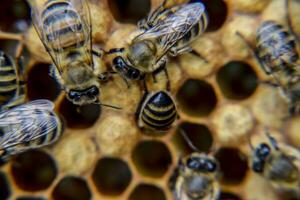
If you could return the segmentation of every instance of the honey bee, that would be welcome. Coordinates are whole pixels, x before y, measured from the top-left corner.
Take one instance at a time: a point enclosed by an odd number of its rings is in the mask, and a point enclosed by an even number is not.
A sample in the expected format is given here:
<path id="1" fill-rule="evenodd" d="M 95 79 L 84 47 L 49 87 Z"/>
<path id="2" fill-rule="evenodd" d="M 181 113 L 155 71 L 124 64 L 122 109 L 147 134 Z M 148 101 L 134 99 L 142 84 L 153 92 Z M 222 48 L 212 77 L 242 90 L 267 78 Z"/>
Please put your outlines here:
<path id="1" fill-rule="evenodd" d="M 253 48 L 239 32 L 238 35 L 245 40 L 248 46 L 253 50 L 255 58 L 257 59 L 261 67 L 265 72 L 267 74 L 273 76 L 275 83 L 270 84 L 280 87 L 281 90 L 284 97 L 291 103 L 290 112 L 294 114 L 299 113 L 300 109 L 300 83 L 299 56 L 296 45 L 299 40 L 299 38 L 294 31 L 292 27 L 289 12 L 288 14 L 289 1 L 285 0 L 286 14 L 286 19 L 288 26 L 287 28 L 273 21 L 266 21 L 261 24 L 257 31 L 256 36 L 256 48 Z"/>
<path id="2" fill-rule="evenodd" d="M 175 200 L 215 200 L 219 199 L 220 193 L 220 187 L 218 179 L 219 165 L 217 161 L 213 156 L 200 152 L 191 142 L 187 137 L 183 130 L 179 130 L 187 142 L 195 152 L 179 160 L 178 165 L 169 181 L 169 188 L 172 190 Z"/>
<path id="3" fill-rule="evenodd" d="M 280 148 L 275 139 L 266 131 L 266 134 L 269 140 L 269 144 L 265 143 L 261 143 L 254 147 L 249 143 L 253 153 L 252 154 L 250 164 L 253 171 L 271 182 L 274 187 L 280 190 L 288 192 L 293 192 L 300 197 L 300 189 L 299 185 L 300 181 L 300 173 L 299 169 L 300 165 L 299 161 L 300 157 L 299 151 L 291 147 L 283 144 Z"/>
<path id="4" fill-rule="evenodd" d="M 143 129 L 144 127 L 148 131 L 156 132 L 154 133 L 160 132 L 162 133 L 168 131 L 177 118 L 177 110 L 175 102 L 170 93 L 170 84 L 167 85 L 167 90 L 162 90 L 157 92 L 153 92 L 149 93 L 144 81 L 145 87 L 145 93 L 138 107 L 136 114 L 138 121 L 138 126 Z"/>
<path id="5" fill-rule="evenodd" d="M 102 74 L 98 73 L 100 67 L 94 64 L 93 59 L 93 55 L 96 55 L 101 58 L 104 52 L 100 51 L 96 51 L 92 49 L 92 31 L 91 18 L 88 4 L 86 0 L 49 0 L 44 4 L 39 4 L 34 0 L 30 0 L 32 11 L 32 16 L 33 24 L 41 40 L 52 59 L 54 64 L 52 68 L 51 73 L 60 84 L 67 94 L 67 98 L 74 104 L 79 105 L 88 104 L 98 102 L 99 92 L 99 81 L 103 79 Z"/>
<path id="6" fill-rule="evenodd" d="M 150 73 L 154 74 L 162 70 L 166 70 L 165 66 L 169 55 L 170 56 L 175 56 L 191 50 L 189 46 L 191 42 L 195 40 L 198 36 L 204 32 L 208 23 L 208 17 L 203 4 L 201 3 L 193 3 L 176 6 L 169 9 L 165 8 L 166 0 L 157 10 L 150 14 L 148 18 L 138 24 L 139 28 L 138 33 L 141 33 L 132 39 L 125 48 L 115 49 L 111 49 L 109 52 L 116 55 L 112 62 L 113 68 L 117 72 L 126 80 L 137 80 L 144 79 L 145 75 Z"/>
<path id="7" fill-rule="evenodd" d="M 0 114 L 0 158 L 4 160 L 13 155 L 18 154 L 31 149 L 43 147 L 52 144 L 62 135 L 63 131 L 63 126 L 60 119 L 54 111 L 54 104 L 50 101 L 43 99 L 41 99 L 17 106 L 11 109 L 3 111 Z"/>
<path id="8" fill-rule="evenodd" d="M 23 76 L 21 76 L 20 70 L 22 63 L 23 62 L 19 61 L 18 64 L 9 56 L 2 51 L 0 51 L 0 110 L 10 109 L 11 108 L 19 105 L 25 102 L 25 83 L 23 79 Z"/>

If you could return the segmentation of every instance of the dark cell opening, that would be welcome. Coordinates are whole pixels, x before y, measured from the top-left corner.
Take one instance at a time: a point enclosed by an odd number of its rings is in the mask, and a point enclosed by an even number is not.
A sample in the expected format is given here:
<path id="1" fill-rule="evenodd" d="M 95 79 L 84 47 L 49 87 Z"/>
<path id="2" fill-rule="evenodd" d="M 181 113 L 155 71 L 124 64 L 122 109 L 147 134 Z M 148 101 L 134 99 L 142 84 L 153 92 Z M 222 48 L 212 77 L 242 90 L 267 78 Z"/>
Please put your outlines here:
<path id="1" fill-rule="evenodd" d="M 196 2 L 200 2 L 204 3 L 205 6 L 209 16 L 209 24 L 207 30 L 209 32 L 216 31 L 221 28 L 225 21 L 226 21 L 228 10 L 227 5 L 224 0 L 190 0 L 191 3 Z"/>
<path id="2" fill-rule="evenodd" d="M 227 192 L 221 192 L 220 200 L 241 200 L 241 198 L 235 194 Z"/>
<path id="3" fill-rule="evenodd" d="M 244 179 L 247 173 L 248 168 L 246 155 L 242 154 L 238 149 L 232 148 L 220 148 L 216 154 L 216 158 L 219 162 L 220 164 L 220 168 L 222 175 L 221 181 L 226 184 L 240 184 Z"/>
<path id="4" fill-rule="evenodd" d="M 178 128 L 174 137 L 174 141 L 177 147 L 187 154 L 191 153 L 195 151 L 188 143 L 183 136 L 182 133 L 185 133 L 191 143 L 201 152 L 209 152 L 211 149 L 213 143 L 213 139 L 212 134 L 208 128 L 204 125 L 200 124 L 196 124 L 185 122 L 181 124 L 180 124 Z"/>
<path id="5" fill-rule="evenodd" d="M 11 187 L 10 189 L 9 184 L 5 174 L 1 172 L 0 173 L 0 199 L 8 199 L 11 193 Z"/>
<path id="6" fill-rule="evenodd" d="M 92 178 L 99 192 L 100 192 L 106 195 L 120 195 L 128 186 L 129 185 L 132 178 L 132 174 L 126 162 L 123 161 L 119 159 L 113 158 L 101 158 L 103 159 L 99 160 L 94 171 L 92 175 Z"/>
<path id="7" fill-rule="evenodd" d="M 94 124 L 99 117 L 101 113 L 101 108 L 99 105 L 93 104 L 86 105 L 80 106 L 75 105 L 71 102 L 65 98 L 61 103 L 59 107 L 59 111 L 65 120 L 67 124 L 67 127 L 72 128 L 82 128 L 82 129 L 90 127 Z"/>
<path id="8" fill-rule="evenodd" d="M 30 7 L 27 2 L 28 1 L 20 0 L 1 0 L 0 13 L 0 30 L 3 31 L 8 32 L 19 33 L 23 32 L 27 30 L 29 26 L 31 21 L 30 12 Z"/>
<path id="9" fill-rule="evenodd" d="M 68 199 L 73 200 L 87 200 L 91 199 L 91 192 L 85 180 L 82 179 L 77 177 L 70 176 L 68 177 L 64 177 L 55 187 L 52 193 L 52 195 L 53 199 L 58 200 L 64 200 Z"/>
<path id="10" fill-rule="evenodd" d="M 257 87 L 257 76 L 253 69 L 247 64 L 243 62 L 236 61 L 232 61 L 227 64 L 220 69 L 217 73 L 217 81 L 220 88 L 225 97 L 229 98 L 230 99 L 240 100 L 245 99 L 252 95 Z"/>
<path id="11" fill-rule="evenodd" d="M 122 23 L 129 23 L 136 24 L 138 21 L 147 16 L 147 15 L 150 11 L 151 7 L 151 1 L 149 0 L 110 0 L 109 2 L 108 0 L 109 7 L 113 15 L 116 20 Z"/>
<path id="12" fill-rule="evenodd" d="M 60 92 L 61 91 L 59 86 L 55 80 L 49 75 L 49 69 L 50 65 L 48 64 L 40 64 L 36 65 L 29 71 L 27 79 L 28 97 L 30 100 L 41 99 L 48 99 L 54 101 L 58 96 Z"/>
<path id="13" fill-rule="evenodd" d="M 0 40 L 0 50 L 4 52 L 5 54 L 9 56 L 13 59 L 14 59 L 16 55 L 15 56 L 16 52 L 16 48 L 18 47 L 19 43 L 17 40 Z M 1 7 L 0 9 L 1 11 Z"/>
<path id="14" fill-rule="evenodd" d="M 24 190 L 30 191 L 34 191 L 43 190 L 49 187 L 55 178 L 57 174 L 57 169 L 54 161 L 49 155 L 44 152 L 35 150 L 30 150 L 15 157 L 12 166 L 12 174 L 17 186 Z"/>
<path id="15" fill-rule="evenodd" d="M 176 96 L 180 109 L 187 114 L 192 116 L 199 117 L 206 116 L 210 114 L 216 106 L 217 100 L 213 87 L 209 84 L 207 82 L 193 79 L 189 79 L 182 85 L 178 92 Z"/>
<path id="16" fill-rule="evenodd" d="M 45 198 L 39 197 L 35 197 L 25 196 L 23 197 L 19 197 L 15 200 L 47 200 Z"/>
<path id="17" fill-rule="evenodd" d="M 139 184 L 132 192 L 129 197 L 129 200 L 166 200 L 165 194 L 164 193 L 162 189 L 154 185 L 146 184 Z"/>
<path id="18" fill-rule="evenodd" d="M 163 176 L 168 169 L 172 161 L 171 155 L 168 148 L 167 147 L 164 143 L 157 141 L 144 141 L 137 144 L 133 151 L 132 156 L 133 161 L 136 167 L 139 172 L 146 176 L 156 177 L 157 178 Z"/>

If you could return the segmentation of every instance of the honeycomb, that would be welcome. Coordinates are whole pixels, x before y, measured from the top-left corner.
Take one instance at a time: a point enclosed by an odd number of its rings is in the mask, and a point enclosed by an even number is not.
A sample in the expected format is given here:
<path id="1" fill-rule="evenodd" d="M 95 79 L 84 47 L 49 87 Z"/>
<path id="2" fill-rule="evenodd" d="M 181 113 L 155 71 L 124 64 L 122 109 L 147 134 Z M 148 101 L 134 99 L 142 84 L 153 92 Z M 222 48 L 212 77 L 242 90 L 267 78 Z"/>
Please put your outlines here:
<path id="1" fill-rule="evenodd" d="M 254 42 L 256 29 L 263 20 L 272 19 L 284 24 L 285 20 L 284 0 L 203 0 L 210 17 L 210 22 L 207 32 L 193 43 L 193 49 L 205 57 L 206 62 L 193 54 L 184 54 L 170 61 L 168 68 L 171 79 L 171 93 L 176 98 L 180 117 L 174 126 L 164 136 L 156 137 L 143 134 L 138 128 L 134 116 L 136 108 L 143 94 L 142 88 L 136 83 L 132 83 L 128 89 L 120 77 L 114 76 L 109 82 L 101 85 L 101 102 L 123 107 L 120 111 L 94 105 L 83 106 L 79 109 L 67 100 L 57 84 L 49 75 L 49 65 L 51 61 L 31 24 L 29 5 L 23 0 L 2 0 L 0 8 L 0 48 L 12 55 L 23 55 L 26 63 L 27 93 L 27 100 L 44 98 L 55 101 L 57 111 L 62 117 L 66 128 L 62 137 L 56 144 L 46 148 L 25 152 L 0 165 L 0 199 L 35 200 L 46 199 L 83 200 L 87 199 L 124 200 L 172 200 L 172 194 L 167 185 L 180 156 L 193 152 L 178 132 L 179 127 L 186 131 L 187 135 L 199 150 L 205 152 L 213 150 L 221 168 L 221 200 L 274 200 L 289 199 L 286 195 L 278 193 L 264 180 L 249 169 L 247 159 L 251 152 L 246 138 L 250 135 L 253 145 L 266 139 L 263 133 L 265 127 L 269 127 L 272 134 L 281 142 L 285 142 L 296 147 L 300 147 L 299 128 L 300 117 L 288 118 L 288 106 L 277 89 L 259 81 L 269 79 L 261 69 L 244 42 L 234 33 L 239 30 L 249 41 Z M 92 17 L 94 45 L 108 50 L 113 47 L 122 47 L 136 28 L 135 24 L 151 10 L 160 4 L 162 0 L 89 0 Z M 290 11 L 294 28 L 300 34 L 300 8 L 300 1 L 291 0 Z M 156 84 L 150 79 L 146 81 L 150 91 L 165 89 L 166 80 L 164 74 L 158 74 Z M 169 0 L 167 5 L 188 2 L 184 0 Z M 112 58 L 106 57 L 107 69 Z"/>

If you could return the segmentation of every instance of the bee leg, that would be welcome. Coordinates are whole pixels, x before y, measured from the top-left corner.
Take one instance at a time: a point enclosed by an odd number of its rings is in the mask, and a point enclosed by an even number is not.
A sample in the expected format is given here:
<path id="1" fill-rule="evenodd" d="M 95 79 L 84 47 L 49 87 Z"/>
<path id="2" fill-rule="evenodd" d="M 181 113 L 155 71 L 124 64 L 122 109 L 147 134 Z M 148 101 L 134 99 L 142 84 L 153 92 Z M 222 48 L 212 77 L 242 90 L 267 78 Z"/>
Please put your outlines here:
<path id="1" fill-rule="evenodd" d="M 192 49 L 189 53 L 190 53 L 198 57 L 204 61 L 206 63 L 208 63 L 207 59 L 204 57 L 199 53 Z"/>
<path id="2" fill-rule="evenodd" d="M 169 76 L 168 71 L 166 67 L 164 67 L 164 71 L 167 81 L 166 86 L 166 90 L 169 91 L 171 90 L 171 85 Z"/>
<path id="3" fill-rule="evenodd" d="M 139 104 L 135 113 L 135 119 L 138 120 L 139 118 L 140 113 L 142 109 L 142 107 L 144 103 L 144 102 L 146 99 L 149 93 L 147 87 L 146 83 L 146 79 L 143 80 L 144 93 L 142 98 L 139 103 Z"/>

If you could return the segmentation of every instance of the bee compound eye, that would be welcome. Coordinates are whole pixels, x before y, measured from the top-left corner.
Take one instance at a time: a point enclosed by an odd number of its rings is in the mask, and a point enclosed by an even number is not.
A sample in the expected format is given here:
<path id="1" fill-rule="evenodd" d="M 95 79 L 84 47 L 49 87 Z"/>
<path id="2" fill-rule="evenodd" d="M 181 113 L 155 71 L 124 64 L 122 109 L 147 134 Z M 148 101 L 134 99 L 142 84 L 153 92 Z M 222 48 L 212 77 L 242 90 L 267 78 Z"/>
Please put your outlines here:
<path id="1" fill-rule="evenodd" d="M 252 164 L 252 168 L 254 172 L 261 173 L 263 172 L 263 162 L 261 161 L 256 161 Z"/>
<path id="2" fill-rule="evenodd" d="M 122 57 L 118 56 L 117 57 L 113 59 L 113 66 L 118 70 L 119 70 L 126 66 L 126 65 Z"/>
<path id="3" fill-rule="evenodd" d="M 93 97 L 99 95 L 99 89 L 95 86 L 91 88 L 87 93 L 87 94 L 89 97 Z"/>
<path id="4" fill-rule="evenodd" d="M 77 93 L 79 92 L 71 91 L 68 93 L 69 98 L 73 100 L 79 100 L 80 98 L 80 94 Z"/>
<path id="5" fill-rule="evenodd" d="M 214 172 L 215 171 L 217 167 L 217 163 L 214 161 L 209 161 L 206 163 L 206 167 L 207 171 L 212 172 Z"/>
<path id="6" fill-rule="evenodd" d="M 198 169 L 199 167 L 199 163 L 196 159 L 192 158 L 188 158 L 187 163 L 186 163 L 188 168 L 193 169 Z"/>
<path id="7" fill-rule="evenodd" d="M 132 79 L 138 79 L 140 74 L 138 70 L 133 69 L 129 69 L 131 70 L 128 70 L 128 73 Z"/>
<path id="8" fill-rule="evenodd" d="M 269 146 L 270 145 L 268 145 L 264 143 L 260 144 L 256 151 L 256 155 L 260 158 L 263 158 L 261 159 L 265 158 L 270 154 L 271 150 Z"/>

